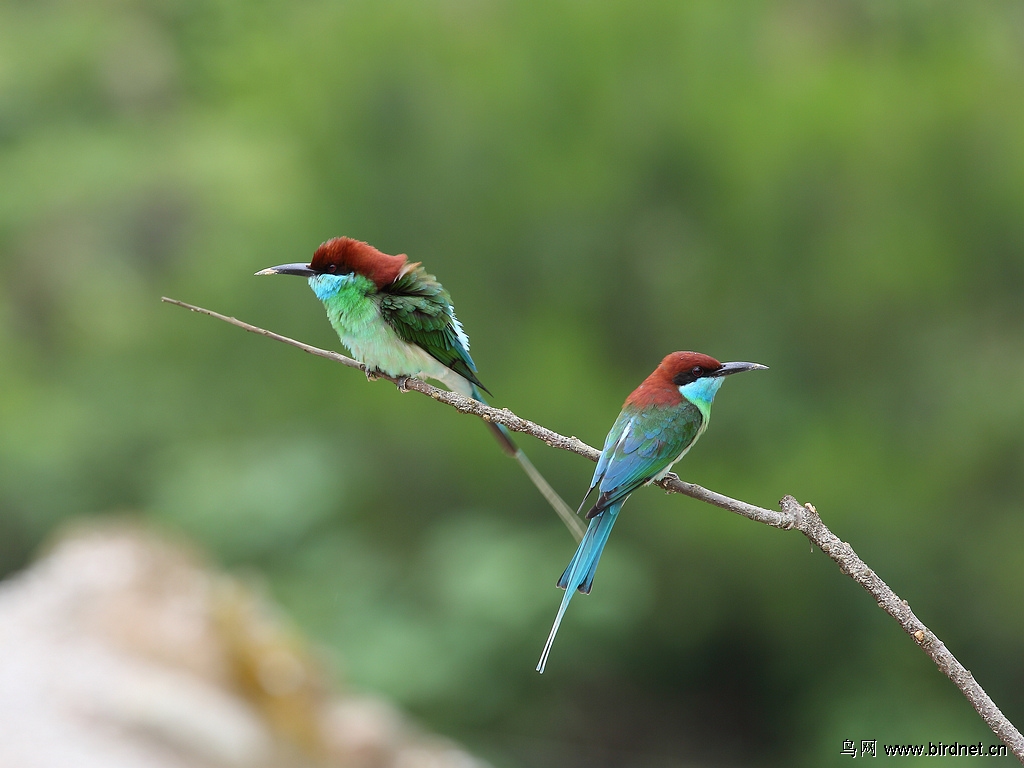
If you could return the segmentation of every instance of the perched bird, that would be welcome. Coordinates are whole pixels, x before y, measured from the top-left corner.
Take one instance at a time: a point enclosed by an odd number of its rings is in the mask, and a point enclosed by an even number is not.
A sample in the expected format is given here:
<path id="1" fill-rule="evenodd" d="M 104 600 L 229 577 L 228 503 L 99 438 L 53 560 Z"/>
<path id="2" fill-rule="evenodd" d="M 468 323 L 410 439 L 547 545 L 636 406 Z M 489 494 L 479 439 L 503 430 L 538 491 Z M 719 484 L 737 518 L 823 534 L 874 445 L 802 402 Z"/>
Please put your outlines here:
<path id="1" fill-rule="evenodd" d="M 725 376 L 744 371 L 768 368 L 762 364 L 743 362 L 722 363 L 704 354 L 680 351 L 667 355 L 651 375 L 628 396 L 619 415 L 607 436 L 591 483 L 580 509 L 595 488 L 599 488 L 599 496 L 587 515 L 589 526 L 574 556 L 558 581 L 557 586 L 566 590 L 536 670 L 542 673 L 563 616 L 576 590 L 589 595 L 600 556 L 622 506 L 631 493 L 641 486 L 664 478 L 674 464 L 688 452 L 708 426 L 713 400 Z"/>
<path id="2" fill-rule="evenodd" d="M 260 270 L 256 275 L 284 274 L 307 277 L 310 287 L 326 308 L 329 321 L 352 356 L 368 367 L 368 376 L 377 371 L 392 377 L 428 377 L 439 381 L 455 392 L 484 403 L 482 392 L 488 392 L 477 376 L 477 369 L 469 351 L 469 340 L 456 316 L 447 290 L 417 262 L 409 262 L 406 255 L 387 255 L 367 243 L 343 236 L 325 241 L 316 250 L 310 263 L 291 263 Z M 514 443 L 507 429 L 499 424 L 487 423 L 504 451 L 515 459 L 579 540 L 582 529 L 572 512 Z"/>

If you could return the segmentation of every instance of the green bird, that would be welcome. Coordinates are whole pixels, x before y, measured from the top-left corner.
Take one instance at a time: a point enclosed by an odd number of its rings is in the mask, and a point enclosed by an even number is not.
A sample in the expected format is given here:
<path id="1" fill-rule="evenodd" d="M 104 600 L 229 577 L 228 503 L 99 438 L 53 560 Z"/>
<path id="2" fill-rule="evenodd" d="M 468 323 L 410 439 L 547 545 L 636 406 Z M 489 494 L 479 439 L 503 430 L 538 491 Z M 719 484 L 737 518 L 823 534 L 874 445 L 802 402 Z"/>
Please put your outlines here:
<path id="1" fill-rule="evenodd" d="M 482 392 L 490 393 L 477 377 L 477 369 L 469 351 L 469 339 L 457 317 L 447 290 L 417 262 L 410 262 L 405 254 L 389 255 L 364 242 L 340 236 L 324 242 L 316 250 L 310 263 L 283 264 L 258 271 L 256 275 L 283 274 L 307 277 L 310 287 L 326 308 L 329 321 L 355 359 L 367 366 L 369 373 L 379 372 L 395 378 L 414 377 L 435 379 L 463 396 L 485 403 Z M 487 423 L 504 451 L 516 460 L 578 539 L 583 534 L 572 511 L 560 498 L 514 442 L 503 425 Z"/>

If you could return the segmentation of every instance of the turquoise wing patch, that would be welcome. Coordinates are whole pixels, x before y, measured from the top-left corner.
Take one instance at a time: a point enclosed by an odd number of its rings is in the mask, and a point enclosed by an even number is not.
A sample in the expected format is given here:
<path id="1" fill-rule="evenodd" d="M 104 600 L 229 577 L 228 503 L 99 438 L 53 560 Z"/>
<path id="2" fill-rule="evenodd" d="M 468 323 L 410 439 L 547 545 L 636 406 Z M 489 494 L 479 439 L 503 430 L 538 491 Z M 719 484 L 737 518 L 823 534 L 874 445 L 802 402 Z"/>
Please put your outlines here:
<path id="1" fill-rule="evenodd" d="M 600 506 L 603 508 L 628 495 L 666 468 L 697 438 L 703 417 L 695 406 L 685 401 L 668 415 L 665 410 L 652 407 L 634 414 L 628 421 L 626 437 L 614 443 L 599 485 L 601 492 Z"/>

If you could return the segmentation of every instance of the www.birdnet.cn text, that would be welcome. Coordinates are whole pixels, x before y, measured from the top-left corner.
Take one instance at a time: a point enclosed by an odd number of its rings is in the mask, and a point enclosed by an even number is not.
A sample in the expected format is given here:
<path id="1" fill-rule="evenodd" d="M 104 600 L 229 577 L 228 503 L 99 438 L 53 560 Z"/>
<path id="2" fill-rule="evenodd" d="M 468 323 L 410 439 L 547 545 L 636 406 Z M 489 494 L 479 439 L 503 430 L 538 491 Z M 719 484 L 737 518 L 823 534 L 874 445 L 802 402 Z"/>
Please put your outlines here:
<path id="1" fill-rule="evenodd" d="M 945 757 L 961 756 L 966 757 L 986 756 L 999 757 L 1009 756 L 1006 744 L 994 744 L 950 742 L 929 742 L 925 744 L 885 744 L 879 745 L 876 739 L 869 740 L 860 740 L 859 744 L 853 740 L 844 740 L 840 755 L 849 757 L 908 756 L 920 757 L 924 756 Z"/>

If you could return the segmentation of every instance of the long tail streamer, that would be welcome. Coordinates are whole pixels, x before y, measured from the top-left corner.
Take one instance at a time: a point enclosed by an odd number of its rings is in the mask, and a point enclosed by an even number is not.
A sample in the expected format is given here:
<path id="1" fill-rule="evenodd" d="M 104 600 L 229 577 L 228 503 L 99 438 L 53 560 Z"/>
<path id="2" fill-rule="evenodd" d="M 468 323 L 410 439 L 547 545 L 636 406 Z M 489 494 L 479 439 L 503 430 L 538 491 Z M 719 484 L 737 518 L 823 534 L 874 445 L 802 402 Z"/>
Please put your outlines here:
<path id="1" fill-rule="evenodd" d="M 584 526 L 573 511 L 564 501 L 532 463 L 521 448 L 517 446 L 506 427 L 500 424 L 488 423 L 489 427 L 505 453 L 516 460 L 540 493 L 548 502 L 564 523 L 578 543 L 584 536 Z M 482 403 L 487 404 L 478 389 L 474 386 L 472 397 Z"/>
<path id="2" fill-rule="evenodd" d="M 590 592 L 598 563 L 621 506 L 621 502 L 607 508 L 599 515 L 593 518 L 574 556 L 558 581 L 558 587 L 566 589 L 536 669 L 539 673 L 543 673 L 552 646 L 565 612 L 572 598 L 577 590 L 585 594 Z"/>

